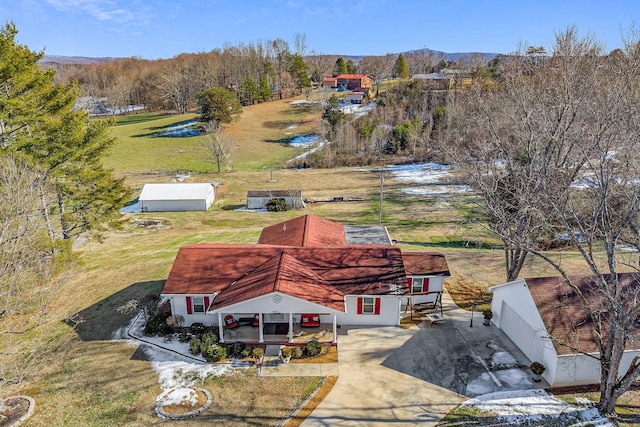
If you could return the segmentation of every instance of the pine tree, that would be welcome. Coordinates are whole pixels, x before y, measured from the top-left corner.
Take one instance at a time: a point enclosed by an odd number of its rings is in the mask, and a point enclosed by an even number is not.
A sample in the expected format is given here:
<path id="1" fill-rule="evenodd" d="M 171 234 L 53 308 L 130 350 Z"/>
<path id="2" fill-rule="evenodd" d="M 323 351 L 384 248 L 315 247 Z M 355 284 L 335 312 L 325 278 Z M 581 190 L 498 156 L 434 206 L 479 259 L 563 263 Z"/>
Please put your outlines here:
<path id="1" fill-rule="evenodd" d="M 212 121 L 219 123 L 230 123 L 234 118 L 242 113 L 242 106 L 236 97 L 235 93 L 226 89 L 218 87 L 213 87 L 197 93 L 198 103 L 201 113 L 200 121 L 205 123 Z"/>
<path id="2" fill-rule="evenodd" d="M 269 80 L 266 74 L 265 74 L 260 77 L 259 86 L 259 99 L 262 101 L 266 101 L 270 99 L 272 95 L 272 90 L 270 85 Z"/>
<path id="3" fill-rule="evenodd" d="M 339 57 L 336 61 L 334 68 L 334 76 L 336 76 L 347 73 L 347 66 L 345 61 L 343 57 Z"/>
<path id="4" fill-rule="evenodd" d="M 408 78 L 409 74 L 407 66 L 403 55 L 399 54 L 394 65 L 392 75 L 393 78 Z"/>
<path id="5" fill-rule="evenodd" d="M 7 23 L 0 33 L 0 78 L 3 88 L 0 98 L 0 155 L 14 154 L 24 158 L 44 172 L 47 182 L 56 192 L 57 208 L 43 211 L 46 215 L 49 234 L 52 239 L 59 238 L 50 219 L 54 217 L 59 218 L 61 235 L 66 240 L 86 231 L 99 231 L 104 223 L 117 214 L 119 208 L 129 195 L 122 181 L 114 178 L 111 171 L 103 167 L 100 159 L 112 145 L 114 140 L 109 134 L 111 123 L 103 121 L 90 121 L 86 112 L 74 109 L 79 92 L 74 82 L 64 85 L 54 83 L 55 73 L 54 69 L 44 70 L 38 66 L 37 61 L 43 56 L 42 52 L 36 53 L 15 42 L 17 31 L 14 23 Z"/>

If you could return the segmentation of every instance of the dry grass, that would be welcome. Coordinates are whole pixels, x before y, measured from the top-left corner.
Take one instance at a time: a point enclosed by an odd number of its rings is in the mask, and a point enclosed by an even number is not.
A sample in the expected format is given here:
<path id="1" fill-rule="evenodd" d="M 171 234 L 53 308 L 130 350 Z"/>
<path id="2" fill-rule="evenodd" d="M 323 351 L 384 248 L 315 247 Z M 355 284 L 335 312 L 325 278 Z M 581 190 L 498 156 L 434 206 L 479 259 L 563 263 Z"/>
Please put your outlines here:
<path id="1" fill-rule="evenodd" d="M 333 388 L 338 378 L 334 376 L 327 376 L 317 390 L 300 410 L 283 424 L 283 427 L 296 427 L 300 426 L 313 411 L 324 399 Z"/>
<path id="2" fill-rule="evenodd" d="M 361 168 L 296 171 L 276 168 L 294 150 L 279 143 L 289 126 L 296 124 L 295 133 L 305 133 L 312 130 L 316 116 L 309 110 L 291 111 L 289 100 L 270 105 L 247 107 L 240 121 L 224 130 L 238 139 L 234 159 L 247 159 L 246 164 L 235 161 L 235 172 L 223 174 L 203 173 L 194 177 L 193 181 L 219 181 L 223 190 L 209 212 L 158 213 L 151 216 L 165 222 L 167 228 L 159 230 L 136 227 L 130 221 L 135 215 L 123 215 L 121 229 L 110 232 L 103 243 L 90 241 L 80 246 L 78 252 L 82 266 L 70 288 L 61 296 L 66 316 L 75 315 L 81 323 L 74 332 L 64 321 L 56 325 L 58 336 L 74 338 L 61 358 L 43 360 L 34 370 L 35 376 L 18 390 L 35 398 L 39 407 L 28 426 L 46 426 L 53 420 L 65 425 L 101 426 L 118 425 L 146 426 L 159 423 L 154 411 L 154 402 L 160 391 L 157 376 L 140 350 L 110 339 L 112 333 L 130 320 L 116 309 L 128 300 L 159 292 L 180 246 L 196 243 L 255 243 L 263 227 L 304 214 L 313 214 L 346 224 L 377 224 L 380 175 Z M 403 250 L 436 250 L 445 253 L 453 276 L 445 286 L 463 302 L 474 296 L 485 295 L 488 286 L 504 282 L 503 254 L 491 237 L 473 220 L 475 206 L 470 196 L 423 197 L 406 195 L 399 190 L 405 185 L 386 175 L 382 222 Z M 286 418 L 315 387 L 319 379 L 263 378 L 248 373 L 244 376 L 209 380 L 205 386 L 215 397 L 213 406 L 200 418 L 185 423 L 196 425 L 214 422 L 227 425 L 273 425 Z M 247 189 L 301 189 L 304 198 L 323 199 L 341 196 L 363 198 L 361 203 L 313 203 L 301 212 L 263 213 L 237 212 L 230 209 L 245 204 Z M 140 164 L 114 162 L 110 164 L 127 176 L 127 182 L 139 188 L 143 182 L 170 181 L 171 174 L 151 174 Z M 525 267 L 523 276 L 539 276 L 555 274 L 543 262 L 532 258 Z M 568 251 L 553 255 L 572 271 L 580 271 L 581 265 L 576 254 Z M 134 150 L 128 156 L 142 156 Z M 272 184 L 270 165 L 274 165 Z M 321 392 L 313 398 L 321 400 Z"/>

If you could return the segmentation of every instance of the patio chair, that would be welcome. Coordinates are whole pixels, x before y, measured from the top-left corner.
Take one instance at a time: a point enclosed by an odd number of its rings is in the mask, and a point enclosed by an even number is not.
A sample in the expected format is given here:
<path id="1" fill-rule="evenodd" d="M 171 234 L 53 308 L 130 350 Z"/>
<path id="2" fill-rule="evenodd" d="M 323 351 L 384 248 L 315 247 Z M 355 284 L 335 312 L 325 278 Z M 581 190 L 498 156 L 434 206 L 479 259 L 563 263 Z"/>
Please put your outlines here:
<path id="1" fill-rule="evenodd" d="M 232 316 L 234 315 L 228 315 L 224 317 L 224 320 L 225 324 L 228 329 L 233 329 L 239 326 L 239 322 Z"/>

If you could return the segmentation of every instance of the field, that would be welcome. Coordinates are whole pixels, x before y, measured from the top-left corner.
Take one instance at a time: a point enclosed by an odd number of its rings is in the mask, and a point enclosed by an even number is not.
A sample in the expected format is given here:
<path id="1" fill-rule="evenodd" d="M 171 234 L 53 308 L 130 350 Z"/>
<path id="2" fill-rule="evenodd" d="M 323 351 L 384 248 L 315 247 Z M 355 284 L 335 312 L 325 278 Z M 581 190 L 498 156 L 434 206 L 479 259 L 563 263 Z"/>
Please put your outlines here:
<path id="1" fill-rule="evenodd" d="M 283 143 L 292 135 L 312 132 L 319 116 L 310 104 L 291 105 L 288 100 L 245 107 L 240 119 L 223 130 L 234 138 L 233 171 L 217 174 L 212 172 L 213 166 L 204 160 L 200 137 L 159 137 L 157 131 L 188 120 L 194 116 L 135 115 L 124 118 L 114 131 L 117 141 L 105 163 L 138 192 L 144 182 L 169 182 L 178 171 L 191 172 L 190 181 L 219 181 L 221 191 L 209 212 L 167 213 L 147 214 L 144 219 L 158 219 L 164 226 L 160 228 L 139 227 L 133 220 L 140 215 L 126 214 L 121 217 L 121 228 L 107 233 L 105 242 L 88 241 L 77 247 L 81 263 L 73 282 L 61 299 L 67 315 L 79 324 L 74 331 L 67 321 L 55 325 L 56 336 L 69 339 L 65 353 L 42 361 L 36 377 L 18 390 L 35 398 L 38 410 L 25 426 L 46 426 L 54 419 L 65 425 L 125 425 L 140 426 L 160 423 L 154 412 L 155 399 L 160 392 L 158 377 L 139 350 L 125 343 L 111 340 L 112 333 L 129 322 L 129 318 L 115 310 L 127 300 L 159 293 L 179 247 L 191 243 L 254 243 L 263 227 L 303 214 L 313 214 L 347 224 L 377 224 L 381 173 L 363 168 L 289 170 L 280 167 L 299 151 Z M 425 196 L 409 195 L 402 191 L 407 184 L 385 174 L 382 222 L 402 249 L 442 251 L 446 256 L 452 275 L 446 286 L 461 301 L 481 299 L 487 287 L 504 281 L 503 253 L 477 220 L 477 201 L 471 193 Z M 220 407 L 207 418 L 184 422 L 190 426 L 217 420 L 229 426 L 252 425 L 274 425 L 286 417 L 316 385 L 319 378 L 267 379 L 248 373 L 240 378 L 209 379 L 204 385 L 217 397 L 214 406 Z M 347 196 L 363 200 L 358 202 L 312 203 L 302 212 L 262 213 L 233 211 L 245 203 L 247 189 L 288 189 L 301 189 L 304 198 L 319 199 Z M 523 272 L 523 276 L 538 276 L 553 273 L 540 261 L 530 259 Z M 572 270 L 580 271 L 576 254 L 567 251 L 553 255 Z"/>

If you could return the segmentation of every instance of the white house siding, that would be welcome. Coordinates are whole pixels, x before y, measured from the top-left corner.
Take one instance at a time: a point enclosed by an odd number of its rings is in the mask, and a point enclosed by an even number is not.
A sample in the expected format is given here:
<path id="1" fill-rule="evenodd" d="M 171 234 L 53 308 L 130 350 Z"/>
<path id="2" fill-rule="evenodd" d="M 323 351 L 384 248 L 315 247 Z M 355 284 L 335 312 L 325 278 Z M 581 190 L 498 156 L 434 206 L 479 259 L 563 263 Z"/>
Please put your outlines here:
<path id="1" fill-rule="evenodd" d="M 192 211 L 206 211 L 208 208 L 206 200 L 150 200 L 142 202 L 142 208 L 143 212 L 169 212 Z"/>
<path id="2" fill-rule="evenodd" d="M 373 325 L 388 326 L 399 325 L 401 310 L 400 311 L 401 296 L 365 296 L 368 297 L 380 298 L 380 314 L 357 314 L 357 302 L 358 298 L 363 296 L 348 295 L 346 299 L 347 312 L 339 315 L 336 322 L 341 325 Z"/>
<path id="3" fill-rule="evenodd" d="M 217 324 L 217 317 L 205 314 L 206 313 L 196 313 L 188 314 L 187 309 L 186 297 L 189 296 L 193 297 L 195 296 L 199 297 L 204 295 L 169 295 L 171 302 L 171 311 L 174 316 L 180 315 L 184 317 L 185 321 L 185 326 L 190 326 L 195 323 L 201 323 L 208 327 Z M 214 299 L 209 295 L 205 295 L 212 299 Z"/>
<path id="4" fill-rule="evenodd" d="M 139 197 L 143 212 L 191 211 L 207 211 L 215 199 L 215 189 L 210 183 L 153 183 L 151 184 L 145 184 Z"/>
<path id="5" fill-rule="evenodd" d="M 555 368 L 557 364 L 557 354 L 550 340 L 545 338 L 548 334 L 524 280 L 519 280 L 490 288 L 493 293 L 492 301 L 493 323 L 509 337 L 531 361 L 537 361 L 543 363 L 547 368 L 543 376 L 547 380 L 552 378 L 555 374 Z"/>
<path id="6" fill-rule="evenodd" d="M 429 283 L 428 292 L 442 292 L 445 286 L 443 286 L 445 278 L 440 276 L 419 276 L 413 275 L 406 277 L 411 279 L 418 278 L 429 279 Z M 434 294 L 418 295 L 412 295 L 411 297 L 408 296 L 404 298 L 402 303 L 403 309 L 408 303 L 410 298 L 413 304 L 432 303 L 436 301 L 438 294 L 432 293 Z M 409 286 L 409 292 L 411 292 L 411 286 Z"/>

